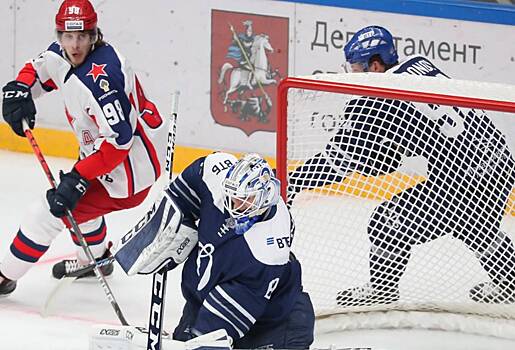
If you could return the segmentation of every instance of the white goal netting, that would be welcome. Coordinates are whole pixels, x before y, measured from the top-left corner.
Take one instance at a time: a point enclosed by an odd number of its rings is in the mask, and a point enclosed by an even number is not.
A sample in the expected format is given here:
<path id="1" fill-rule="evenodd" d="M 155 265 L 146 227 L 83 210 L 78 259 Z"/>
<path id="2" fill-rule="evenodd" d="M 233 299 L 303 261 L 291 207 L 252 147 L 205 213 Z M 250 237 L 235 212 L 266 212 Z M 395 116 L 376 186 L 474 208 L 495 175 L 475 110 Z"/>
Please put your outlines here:
<path id="1" fill-rule="evenodd" d="M 515 308 L 515 206 L 514 202 L 515 160 L 515 86 L 432 78 L 379 74 L 343 74 L 306 77 L 283 82 L 281 99 L 285 113 L 278 130 L 278 171 L 296 223 L 296 233 L 293 250 L 303 265 L 303 282 L 312 299 L 319 317 L 367 312 L 347 323 L 352 328 L 367 315 L 382 315 L 391 309 L 390 318 L 368 322 L 368 326 L 391 327 L 400 322 L 399 311 L 412 311 L 402 315 L 429 313 L 462 319 L 473 317 L 476 323 L 467 331 L 515 337 Z M 478 320 L 509 327 L 501 330 L 478 330 Z M 403 326 L 416 326 L 421 322 L 434 329 L 433 321 L 412 322 Z M 442 325 L 441 328 L 458 329 L 467 327 Z"/>

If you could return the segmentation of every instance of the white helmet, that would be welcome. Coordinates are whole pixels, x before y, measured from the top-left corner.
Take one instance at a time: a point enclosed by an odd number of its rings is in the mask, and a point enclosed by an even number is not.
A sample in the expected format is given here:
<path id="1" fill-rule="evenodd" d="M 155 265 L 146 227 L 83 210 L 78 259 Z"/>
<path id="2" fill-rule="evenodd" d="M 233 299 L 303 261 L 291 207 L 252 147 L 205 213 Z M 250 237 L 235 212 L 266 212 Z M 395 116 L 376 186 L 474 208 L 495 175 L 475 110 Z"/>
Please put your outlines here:
<path id="1" fill-rule="evenodd" d="M 265 160 L 257 154 L 253 153 L 246 155 L 232 166 L 230 167 L 222 184 L 222 189 L 224 196 L 224 206 L 233 218 L 237 219 L 259 215 L 278 202 L 280 190 L 280 181 L 276 179 L 272 170 Z"/>

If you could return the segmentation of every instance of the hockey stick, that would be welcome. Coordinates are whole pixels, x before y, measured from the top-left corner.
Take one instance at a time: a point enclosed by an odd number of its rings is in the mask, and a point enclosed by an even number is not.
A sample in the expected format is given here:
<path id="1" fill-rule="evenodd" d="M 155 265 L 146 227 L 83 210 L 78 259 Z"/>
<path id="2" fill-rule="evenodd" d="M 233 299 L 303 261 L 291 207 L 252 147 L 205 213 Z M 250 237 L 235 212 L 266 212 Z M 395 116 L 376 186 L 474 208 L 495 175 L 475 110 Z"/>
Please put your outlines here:
<path id="1" fill-rule="evenodd" d="M 76 278 L 81 277 L 81 276 L 94 270 L 95 266 L 101 268 L 110 264 L 112 264 L 115 260 L 113 256 L 100 260 L 96 261 L 96 263 L 94 264 L 84 266 L 80 268 L 65 275 L 64 276 L 63 278 Z"/>
<path id="2" fill-rule="evenodd" d="M 47 317 L 50 313 L 51 306 L 52 306 L 57 295 L 64 289 L 70 285 L 81 276 L 94 270 L 95 266 L 102 267 L 113 263 L 114 259 L 113 257 L 109 257 L 98 261 L 94 264 L 87 265 L 79 269 L 64 275 L 57 283 L 47 296 L 46 300 L 41 309 L 40 313 L 43 317 Z"/>
<path id="3" fill-rule="evenodd" d="M 109 257 L 98 261 L 94 264 L 87 265 L 79 269 L 69 273 L 65 275 L 61 278 L 50 292 L 47 297 L 40 311 L 41 317 L 47 317 L 50 313 L 51 308 L 54 303 L 56 296 L 60 294 L 60 291 L 65 289 L 78 279 L 81 276 L 94 270 L 96 264 L 100 268 L 107 265 L 111 264 L 115 261 L 113 257 Z"/>
<path id="4" fill-rule="evenodd" d="M 101 285 L 107 297 L 122 325 L 128 325 L 128 324 L 111 290 L 98 266 L 95 263 L 95 259 L 77 223 L 69 209 L 65 208 L 66 216 L 72 227 L 71 232 L 76 236 L 90 263 L 94 265 L 93 269 L 97 278 Z M 26 121 L 22 120 L 24 132 L 50 184 L 54 189 L 57 188 L 57 183 L 43 155 Z"/>
<path id="5" fill-rule="evenodd" d="M 164 306 L 166 292 L 167 270 L 166 265 L 153 274 L 151 300 L 148 329 L 147 346 L 147 350 L 161 350 Z M 178 110 L 178 104 L 179 92 L 177 91 L 172 94 L 170 121 L 170 128 L 168 133 L 165 170 L 167 177 L 166 188 L 173 175 L 172 171 L 175 146 L 176 129 L 176 125 Z"/>
<path id="6" fill-rule="evenodd" d="M 40 311 L 41 317 L 47 317 L 50 313 L 51 306 L 52 306 L 57 295 L 64 289 L 85 274 L 93 271 L 96 264 L 100 268 L 101 268 L 110 264 L 114 262 L 114 258 L 110 256 L 111 257 L 100 260 L 95 260 L 95 264 L 91 264 L 83 266 L 78 269 L 63 275 L 54 286 L 48 295 Z M 112 242 L 109 242 L 108 247 L 108 251 L 111 248 Z"/>

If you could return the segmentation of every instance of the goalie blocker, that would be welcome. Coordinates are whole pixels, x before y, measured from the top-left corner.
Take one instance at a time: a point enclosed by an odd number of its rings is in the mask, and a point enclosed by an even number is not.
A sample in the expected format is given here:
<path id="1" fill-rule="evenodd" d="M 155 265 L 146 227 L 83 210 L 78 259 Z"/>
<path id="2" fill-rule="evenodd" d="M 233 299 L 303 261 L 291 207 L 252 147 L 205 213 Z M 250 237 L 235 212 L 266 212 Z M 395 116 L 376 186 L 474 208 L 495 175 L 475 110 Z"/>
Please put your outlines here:
<path id="1" fill-rule="evenodd" d="M 120 239 L 113 257 L 128 275 L 143 274 L 150 274 L 155 272 L 166 265 L 169 270 L 184 262 L 197 243 L 198 239 L 197 230 L 193 222 L 186 222 L 182 213 L 166 190 L 162 197 L 156 201 L 144 217 L 126 234 Z"/>

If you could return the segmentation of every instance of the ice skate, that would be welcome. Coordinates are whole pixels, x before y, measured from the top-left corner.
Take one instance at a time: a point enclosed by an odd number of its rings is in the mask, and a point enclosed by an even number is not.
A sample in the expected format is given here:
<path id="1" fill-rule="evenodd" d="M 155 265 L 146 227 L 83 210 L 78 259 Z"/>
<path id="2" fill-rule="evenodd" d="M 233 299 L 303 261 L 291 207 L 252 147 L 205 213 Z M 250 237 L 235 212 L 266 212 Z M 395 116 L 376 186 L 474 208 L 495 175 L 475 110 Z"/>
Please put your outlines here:
<path id="1" fill-rule="evenodd" d="M 5 297 L 11 294 L 16 288 L 17 282 L 6 278 L 0 272 L 0 281 L 1 279 L 0 286 L 0 297 Z"/>
<path id="2" fill-rule="evenodd" d="M 469 292 L 469 297 L 474 301 L 481 303 L 509 304 L 515 303 L 515 283 L 501 282 L 500 284 L 496 284 L 492 282 L 482 282 L 473 287 Z"/>
<path id="3" fill-rule="evenodd" d="M 66 259 L 68 260 L 63 260 L 53 266 L 52 272 L 53 278 L 60 279 L 81 268 L 84 267 L 77 259 Z M 109 276 L 113 273 L 114 267 L 112 263 L 99 267 L 105 277 Z M 79 276 L 78 279 L 95 277 L 94 269 Z M 103 256 L 95 260 L 102 260 L 107 258 L 111 255 L 109 250 L 106 250 Z"/>
<path id="4" fill-rule="evenodd" d="M 369 306 L 379 304 L 389 304 L 398 301 L 400 297 L 398 289 L 374 289 L 369 281 L 364 285 L 343 290 L 338 292 L 336 299 L 338 305 L 347 307 L 356 306 Z"/>

